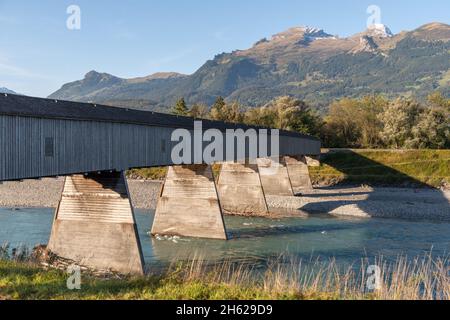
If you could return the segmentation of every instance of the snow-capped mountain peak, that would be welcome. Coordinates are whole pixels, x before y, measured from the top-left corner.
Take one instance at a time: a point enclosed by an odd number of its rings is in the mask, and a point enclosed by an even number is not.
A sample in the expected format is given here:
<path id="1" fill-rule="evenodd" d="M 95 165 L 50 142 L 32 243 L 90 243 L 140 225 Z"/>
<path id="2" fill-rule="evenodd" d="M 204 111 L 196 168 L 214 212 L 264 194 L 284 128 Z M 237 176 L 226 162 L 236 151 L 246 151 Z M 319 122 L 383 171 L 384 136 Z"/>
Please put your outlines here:
<path id="1" fill-rule="evenodd" d="M 368 27 L 367 32 L 369 35 L 384 38 L 388 38 L 393 37 L 393 33 L 391 31 L 386 25 L 382 24 L 373 24 Z"/>
<path id="2" fill-rule="evenodd" d="M 0 93 L 5 94 L 15 94 L 17 93 L 9 89 L 4 87 L 0 87 Z"/>

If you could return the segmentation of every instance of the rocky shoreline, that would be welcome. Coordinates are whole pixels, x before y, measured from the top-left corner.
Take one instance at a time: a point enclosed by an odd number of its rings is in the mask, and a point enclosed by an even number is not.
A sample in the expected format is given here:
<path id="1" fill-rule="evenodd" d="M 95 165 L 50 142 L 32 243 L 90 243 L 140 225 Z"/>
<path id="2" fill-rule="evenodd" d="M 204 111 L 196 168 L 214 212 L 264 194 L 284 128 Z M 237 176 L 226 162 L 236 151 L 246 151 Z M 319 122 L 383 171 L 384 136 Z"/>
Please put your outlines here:
<path id="1" fill-rule="evenodd" d="M 328 214 L 341 217 L 372 218 L 370 217 L 415 220 L 443 221 L 450 222 L 450 190 L 397 188 L 343 187 L 319 188 L 304 193 L 297 197 L 266 196 L 267 201 L 272 213 L 269 217 L 292 216 L 306 216 L 314 214 Z M 63 178 L 48 178 L 39 180 L 30 180 L 19 182 L 7 182 L 0 184 L 0 207 L 12 208 L 33 207 L 53 208 L 57 206 L 63 185 Z M 138 209 L 151 210 L 155 209 L 161 188 L 161 181 L 129 180 L 128 183 L 133 206 Z"/>

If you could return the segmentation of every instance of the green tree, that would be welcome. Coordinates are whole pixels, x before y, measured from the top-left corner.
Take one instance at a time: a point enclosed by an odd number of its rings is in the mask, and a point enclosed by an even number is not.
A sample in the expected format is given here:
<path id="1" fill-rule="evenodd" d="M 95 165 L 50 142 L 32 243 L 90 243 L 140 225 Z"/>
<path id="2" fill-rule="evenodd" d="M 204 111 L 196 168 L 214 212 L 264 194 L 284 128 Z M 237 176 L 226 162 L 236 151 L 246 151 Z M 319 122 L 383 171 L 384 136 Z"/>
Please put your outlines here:
<path id="1" fill-rule="evenodd" d="M 432 147 L 443 148 L 450 148 L 450 98 L 446 98 L 441 92 L 435 92 L 428 96 L 428 103 L 431 104 L 431 115 L 428 115 L 428 118 L 431 117 L 435 119 L 434 126 L 435 134 L 437 138 L 436 143 L 434 143 Z"/>
<path id="2" fill-rule="evenodd" d="M 245 122 L 250 125 L 260 126 L 265 127 L 275 127 L 275 120 L 276 116 L 275 111 L 271 109 L 266 107 L 263 107 L 259 108 L 253 108 L 248 110 L 245 115 Z"/>
<path id="3" fill-rule="evenodd" d="M 398 99 L 388 105 L 385 109 L 379 116 L 379 118 L 383 124 L 383 128 L 379 135 L 387 147 L 399 149 L 402 148 L 409 148 L 413 147 L 415 143 L 413 141 L 414 137 L 413 130 L 414 126 L 418 123 L 420 116 L 423 110 L 421 106 L 414 100 Z"/>
<path id="4" fill-rule="evenodd" d="M 358 125 L 355 120 L 354 114 L 357 109 L 357 105 L 356 100 L 346 98 L 341 100 L 333 102 L 330 106 L 327 116 L 325 118 L 325 125 L 323 129 L 322 138 L 326 147 L 356 147 L 357 142 L 360 137 L 360 133 L 358 129 Z"/>
<path id="5" fill-rule="evenodd" d="M 226 115 L 225 113 L 226 103 L 224 99 L 224 98 L 219 96 L 216 100 L 211 109 L 210 115 L 211 119 L 221 121 L 226 121 Z"/>
<path id="6" fill-rule="evenodd" d="M 237 102 L 226 103 L 222 100 L 216 103 L 211 110 L 210 114 L 210 118 L 214 120 L 222 121 L 232 123 L 243 123 L 245 119 L 245 115 L 243 107 Z"/>
<path id="7" fill-rule="evenodd" d="M 383 125 L 379 118 L 379 114 L 386 108 L 390 101 L 380 95 L 370 95 L 364 97 L 359 100 L 359 106 L 357 116 L 357 123 L 360 134 L 357 143 L 360 147 L 367 148 L 376 148 L 382 146 L 382 141 L 380 137 L 380 132 L 382 129 Z"/>
<path id="8" fill-rule="evenodd" d="M 188 116 L 189 114 L 189 110 L 186 103 L 184 98 L 180 98 L 172 109 L 171 113 L 175 115 L 184 116 Z"/>
<path id="9" fill-rule="evenodd" d="M 354 147 L 373 148 L 381 146 L 380 132 L 382 128 L 382 124 L 378 116 L 390 102 L 383 97 L 378 95 L 371 95 L 356 99 L 345 98 L 334 102 L 330 105 L 328 113 L 325 119 L 325 124 L 322 130 L 322 138 L 325 146 L 334 147 Z"/>
<path id="10" fill-rule="evenodd" d="M 275 99 L 264 107 L 247 111 L 245 119 L 248 124 L 277 128 L 284 130 L 294 131 L 306 134 L 317 135 L 319 134 L 322 121 L 319 115 L 315 112 L 303 101 L 287 96 L 283 96 Z"/>
<path id="11" fill-rule="evenodd" d="M 417 125 L 412 128 L 413 138 L 408 143 L 412 148 L 427 149 L 441 149 L 450 148 L 450 125 L 448 115 L 443 108 L 433 107 L 425 110 L 421 115 Z"/>

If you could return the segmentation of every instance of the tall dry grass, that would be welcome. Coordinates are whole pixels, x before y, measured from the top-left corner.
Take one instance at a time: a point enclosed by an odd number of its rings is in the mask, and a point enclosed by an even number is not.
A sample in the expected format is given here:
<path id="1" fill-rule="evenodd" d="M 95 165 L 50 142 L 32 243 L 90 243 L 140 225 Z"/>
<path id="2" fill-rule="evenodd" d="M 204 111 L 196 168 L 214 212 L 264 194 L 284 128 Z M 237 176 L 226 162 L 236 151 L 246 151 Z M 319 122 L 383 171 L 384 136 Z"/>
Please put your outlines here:
<path id="1" fill-rule="evenodd" d="M 400 256 L 394 261 L 390 261 L 382 257 L 377 258 L 371 262 L 367 259 L 362 259 L 359 267 L 349 266 L 344 269 L 337 264 L 335 260 L 324 262 L 319 260 L 303 262 L 294 258 L 288 258 L 281 256 L 268 262 L 268 266 L 262 270 L 249 263 L 238 263 L 228 260 L 218 263 L 211 264 L 205 259 L 197 255 L 185 262 L 173 262 L 167 273 L 183 282 L 198 282 L 242 287 L 261 290 L 274 298 L 288 296 L 303 299 L 347 299 L 358 300 L 363 299 L 386 300 L 450 300 L 450 261 L 446 258 L 434 258 L 429 254 L 413 259 L 409 259 L 405 256 Z M 375 282 L 374 273 L 368 273 L 369 266 L 377 266 L 379 271 L 379 281 Z"/>
<path id="2" fill-rule="evenodd" d="M 373 259 L 363 258 L 359 263 L 344 267 L 333 259 L 326 261 L 311 258 L 308 262 L 288 255 L 281 255 L 260 265 L 252 260 L 237 262 L 230 259 L 213 263 L 204 256 L 197 253 L 187 260 L 183 261 L 174 260 L 170 266 L 159 270 L 158 275 L 153 272 L 142 278 L 111 278 L 109 282 L 99 281 L 94 277 L 85 279 L 92 281 L 88 297 L 104 297 L 113 298 L 117 296 L 105 294 L 112 288 L 122 294 L 119 298 L 132 297 L 142 299 L 169 299 L 178 298 L 195 299 L 199 298 L 242 299 L 307 299 L 316 300 L 320 299 L 383 300 L 450 300 L 450 257 L 434 257 L 431 253 L 412 259 L 405 256 L 399 256 L 395 259 L 380 257 Z M 28 298 L 37 292 L 49 298 L 68 297 L 65 289 L 66 277 L 65 273 L 41 273 L 26 249 L 11 249 L 6 244 L 0 247 L 0 263 L 12 260 L 13 264 L 4 263 L 0 276 L 0 280 L 14 285 L 16 294 Z M 378 284 L 370 270 L 370 266 L 376 266 L 379 271 Z M 30 279 L 30 285 L 24 285 L 24 274 L 35 274 L 36 278 Z M 52 285 L 45 284 L 41 292 L 39 282 L 48 276 Z M 375 289 L 369 285 L 379 284 Z M 54 284 L 65 284 L 62 287 Z"/>

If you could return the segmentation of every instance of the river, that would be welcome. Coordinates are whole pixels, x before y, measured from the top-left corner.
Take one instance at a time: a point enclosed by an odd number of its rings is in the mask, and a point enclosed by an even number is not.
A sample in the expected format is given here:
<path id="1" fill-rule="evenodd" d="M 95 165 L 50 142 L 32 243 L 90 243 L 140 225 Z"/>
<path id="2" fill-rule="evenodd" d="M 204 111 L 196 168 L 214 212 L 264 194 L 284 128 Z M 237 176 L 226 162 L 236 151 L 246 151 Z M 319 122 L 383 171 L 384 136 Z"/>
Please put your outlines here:
<path id="1" fill-rule="evenodd" d="M 262 265 L 271 259 L 284 255 L 307 261 L 314 259 L 327 260 L 333 258 L 341 266 L 359 263 L 362 258 L 372 258 L 382 256 L 388 260 L 394 260 L 401 255 L 411 258 L 431 253 L 434 257 L 447 257 L 450 247 L 450 223 L 416 222 L 386 219 L 344 219 L 322 215 L 306 218 L 290 218 L 273 220 L 260 218 L 225 217 L 226 226 L 231 237 L 231 241 L 173 238 L 154 239 L 148 235 L 153 219 L 153 211 L 136 211 L 137 223 L 146 263 L 149 267 L 165 265 L 176 259 L 189 259 L 196 255 L 207 259 L 212 262 L 224 259 L 249 262 Z M 46 244 L 49 238 L 54 210 L 30 208 L 22 209 L 10 209 L 0 208 L 0 244 L 9 243 L 11 247 L 25 246 L 31 248 L 38 244 Z"/>

